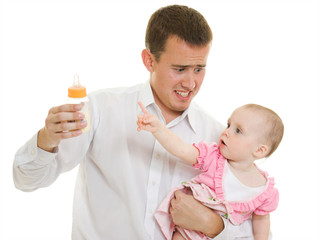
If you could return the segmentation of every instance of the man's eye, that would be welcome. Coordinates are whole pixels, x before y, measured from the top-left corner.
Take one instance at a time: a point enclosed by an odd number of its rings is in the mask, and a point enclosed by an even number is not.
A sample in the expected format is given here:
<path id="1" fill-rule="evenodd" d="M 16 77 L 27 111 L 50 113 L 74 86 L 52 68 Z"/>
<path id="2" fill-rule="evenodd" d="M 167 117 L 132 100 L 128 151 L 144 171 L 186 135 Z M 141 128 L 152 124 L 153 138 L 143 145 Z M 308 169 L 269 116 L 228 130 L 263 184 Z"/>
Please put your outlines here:
<path id="1" fill-rule="evenodd" d="M 177 68 L 176 71 L 181 72 L 185 71 L 184 70 L 184 68 Z"/>
<path id="2" fill-rule="evenodd" d="M 203 70 L 202 68 L 197 68 L 196 67 L 195 72 L 197 72 L 197 73 Z"/>

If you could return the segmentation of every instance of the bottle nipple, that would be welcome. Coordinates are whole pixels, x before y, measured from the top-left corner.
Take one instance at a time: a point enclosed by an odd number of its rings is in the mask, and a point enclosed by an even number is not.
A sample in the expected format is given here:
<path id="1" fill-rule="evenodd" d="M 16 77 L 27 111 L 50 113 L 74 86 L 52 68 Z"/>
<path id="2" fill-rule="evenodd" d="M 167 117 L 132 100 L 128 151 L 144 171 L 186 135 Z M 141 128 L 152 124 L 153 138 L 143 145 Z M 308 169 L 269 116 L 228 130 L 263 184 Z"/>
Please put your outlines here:
<path id="1" fill-rule="evenodd" d="M 86 88 L 80 84 L 79 77 L 76 73 L 74 76 L 73 86 L 72 84 L 72 86 L 68 88 L 68 97 L 73 98 L 83 98 L 87 96 L 86 92 Z"/>

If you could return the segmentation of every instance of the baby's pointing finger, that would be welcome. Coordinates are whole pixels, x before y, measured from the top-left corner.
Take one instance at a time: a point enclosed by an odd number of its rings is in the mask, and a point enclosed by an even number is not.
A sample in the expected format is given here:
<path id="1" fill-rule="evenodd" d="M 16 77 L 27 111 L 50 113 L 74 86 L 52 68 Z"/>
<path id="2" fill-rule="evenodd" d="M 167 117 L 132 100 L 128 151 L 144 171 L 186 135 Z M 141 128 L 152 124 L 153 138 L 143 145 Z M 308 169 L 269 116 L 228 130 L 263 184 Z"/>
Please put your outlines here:
<path id="1" fill-rule="evenodd" d="M 141 125 L 144 121 L 144 116 L 142 114 L 138 116 L 138 121 Z"/>
<path id="2" fill-rule="evenodd" d="M 139 101 L 138 103 L 143 113 L 145 114 L 149 113 L 145 106 L 142 104 L 143 103 Z"/>

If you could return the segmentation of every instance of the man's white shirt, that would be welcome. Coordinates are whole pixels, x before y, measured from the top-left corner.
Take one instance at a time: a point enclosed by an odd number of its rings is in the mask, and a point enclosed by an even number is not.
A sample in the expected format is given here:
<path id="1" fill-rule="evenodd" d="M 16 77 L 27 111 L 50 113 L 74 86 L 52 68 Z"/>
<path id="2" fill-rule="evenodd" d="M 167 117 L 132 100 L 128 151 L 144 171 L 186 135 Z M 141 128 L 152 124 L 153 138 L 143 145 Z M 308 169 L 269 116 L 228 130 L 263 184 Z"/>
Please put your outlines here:
<path id="1" fill-rule="evenodd" d="M 24 191 L 32 191 L 39 188 L 48 186 L 55 181 L 60 174 L 70 170 L 79 165 L 79 170 L 75 189 L 72 237 L 74 239 L 164 239 L 154 219 L 153 214 L 170 189 L 184 181 L 190 179 L 199 173 L 192 166 L 169 154 L 155 139 L 151 133 L 145 131 L 137 132 L 136 120 L 141 111 L 137 103 L 140 101 L 147 107 L 148 111 L 158 116 L 160 120 L 164 122 L 161 112 L 155 103 L 149 82 L 131 87 L 100 90 L 89 95 L 90 103 L 91 125 L 90 131 L 78 137 L 61 141 L 55 153 L 49 153 L 37 147 L 37 133 L 22 147 L 17 152 L 14 164 L 14 179 L 16 187 Z M 185 142 L 196 143 L 203 141 L 217 141 L 223 129 L 222 125 L 212 118 L 193 102 L 188 109 L 179 117 L 167 124 L 168 128 L 182 138 Z"/>

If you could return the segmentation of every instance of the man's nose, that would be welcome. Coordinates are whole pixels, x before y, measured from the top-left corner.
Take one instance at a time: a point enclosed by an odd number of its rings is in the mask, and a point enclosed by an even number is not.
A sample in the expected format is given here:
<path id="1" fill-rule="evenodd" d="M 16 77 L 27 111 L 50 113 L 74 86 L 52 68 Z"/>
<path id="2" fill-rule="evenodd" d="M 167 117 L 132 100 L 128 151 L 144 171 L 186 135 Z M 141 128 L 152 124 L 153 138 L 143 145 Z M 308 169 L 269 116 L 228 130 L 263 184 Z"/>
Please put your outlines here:
<path id="1" fill-rule="evenodd" d="M 187 89 L 189 90 L 193 90 L 196 86 L 195 77 L 193 72 L 192 71 L 188 72 L 188 75 L 187 73 L 182 83 L 182 86 Z"/>

